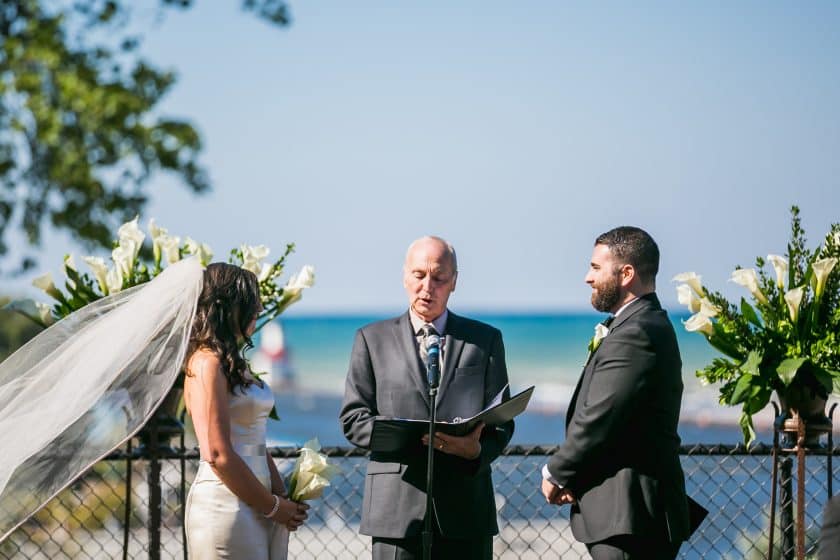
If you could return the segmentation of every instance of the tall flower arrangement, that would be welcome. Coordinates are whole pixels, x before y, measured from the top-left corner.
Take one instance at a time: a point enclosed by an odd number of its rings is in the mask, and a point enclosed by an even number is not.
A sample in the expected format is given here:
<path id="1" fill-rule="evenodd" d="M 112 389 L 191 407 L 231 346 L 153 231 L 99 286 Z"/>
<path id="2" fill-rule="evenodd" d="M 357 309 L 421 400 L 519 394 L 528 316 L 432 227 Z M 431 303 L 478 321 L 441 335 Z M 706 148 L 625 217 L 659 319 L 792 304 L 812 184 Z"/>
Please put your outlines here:
<path id="1" fill-rule="evenodd" d="M 767 406 L 773 392 L 777 393 L 783 405 L 796 410 L 803 416 L 824 416 L 824 410 L 807 411 L 805 403 L 826 398 L 831 393 L 840 394 L 840 275 L 837 266 L 840 255 L 840 224 L 833 224 L 821 244 L 811 251 L 807 248 L 798 208 L 791 207 L 791 235 L 786 255 L 769 254 L 766 259 L 756 257 L 755 268 L 736 268 L 730 279 L 748 291 L 750 300 L 743 296 L 737 305 L 730 302 L 719 293 L 710 291 L 703 286 L 699 275 L 690 271 L 676 276 L 678 300 L 694 314 L 683 324 L 688 331 L 700 333 L 723 355 L 695 373 L 705 384 L 720 383 L 720 403 L 743 406 L 740 422 L 746 443 L 750 443 L 756 438 L 751 416 Z"/>
<path id="2" fill-rule="evenodd" d="M 82 258 L 90 273 L 79 271 L 72 255 L 65 257 L 63 267 L 65 275 L 64 290 L 57 288 L 50 272 L 33 280 L 33 285 L 41 289 L 53 300 L 51 304 L 29 300 L 11 302 L 8 307 L 25 315 L 44 327 L 98 299 L 147 282 L 161 273 L 166 266 L 191 255 L 196 256 L 204 267 L 212 260 L 213 253 L 209 246 L 187 237 L 182 238 L 171 234 L 152 219 L 148 223 L 148 236 L 139 228 L 137 217 L 118 228 L 109 264 L 101 257 L 87 256 Z M 271 251 L 266 245 L 251 246 L 245 245 L 231 250 L 229 261 L 253 272 L 258 276 L 261 301 L 264 308 L 258 319 L 257 328 L 261 328 L 302 297 L 303 290 L 314 285 L 314 268 L 306 265 L 283 285 L 279 283 L 287 257 L 294 249 L 294 244 L 288 244 L 278 259 L 272 263 L 266 261 Z M 151 239 L 151 247 L 143 248 L 147 238 Z"/>

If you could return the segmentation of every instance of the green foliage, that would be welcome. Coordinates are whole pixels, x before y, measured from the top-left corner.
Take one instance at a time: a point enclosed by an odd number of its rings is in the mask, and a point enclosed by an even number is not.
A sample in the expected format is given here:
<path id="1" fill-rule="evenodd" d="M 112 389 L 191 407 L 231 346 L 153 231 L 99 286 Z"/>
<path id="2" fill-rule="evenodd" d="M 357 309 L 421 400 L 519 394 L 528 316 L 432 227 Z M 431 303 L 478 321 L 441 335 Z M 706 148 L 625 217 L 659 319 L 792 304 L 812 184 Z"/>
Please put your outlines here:
<path id="1" fill-rule="evenodd" d="M 33 284 L 44 291 L 53 301 L 48 316 L 38 312 L 47 306 L 42 303 L 13 302 L 8 307 L 44 326 L 48 325 L 101 298 L 150 281 L 164 270 L 163 262 L 170 264 L 189 256 L 196 256 L 204 267 L 211 261 L 213 254 L 210 248 L 187 237 L 182 241 L 180 237 L 170 235 L 167 229 L 160 227 L 151 219 L 148 228 L 151 239 L 151 250 L 143 250 L 147 237 L 138 226 L 139 216 L 119 227 L 117 239 L 113 240 L 112 265 L 108 266 L 102 258 L 83 257 L 94 276 L 78 271 L 71 258 L 65 256 L 64 265 L 65 281 L 63 289 L 57 287 L 49 273 L 35 279 Z M 314 285 L 314 269 L 306 265 L 297 275 L 293 275 L 285 285 L 279 285 L 278 281 L 284 270 L 286 259 L 294 249 L 294 244 L 288 244 L 280 257 L 272 264 L 262 262 L 271 252 L 266 246 L 243 246 L 230 251 L 229 262 L 251 271 L 257 276 L 263 310 L 258 319 L 257 330 L 274 319 L 292 304 L 301 299 L 303 290 Z"/>
<path id="2" fill-rule="evenodd" d="M 12 311 L 3 310 L 2 307 L 8 302 L 8 298 L 0 297 L 0 363 L 38 333 L 42 329 L 39 325 Z"/>
<path id="3" fill-rule="evenodd" d="M 148 199 L 143 187 L 155 171 L 170 171 L 195 193 L 205 193 L 211 184 L 199 160 L 202 142 L 195 128 L 183 119 L 163 117 L 155 112 L 160 101 L 176 83 L 173 72 L 159 69 L 139 55 L 139 38 L 128 33 L 132 3 L 125 0 L 77 0 L 57 3 L 46 0 L 7 0 L 0 4 L 0 257 L 7 253 L 9 231 L 20 228 L 31 247 L 39 245 L 44 224 L 69 232 L 87 247 L 108 246 L 112 227 L 140 213 Z M 242 8 L 275 25 L 285 25 L 290 21 L 286 4 L 278 0 L 242 0 Z M 161 8 L 189 9 L 192 0 L 161 0 Z M 23 256 L 21 269 L 34 266 L 32 254 Z"/>
<path id="4" fill-rule="evenodd" d="M 746 288 L 752 295 L 752 304 L 742 297 L 739 307 L 731 304 L 718 292 L 712 292 L 703 287 L 694 273 L 683 273 L 674 279 L 689 283 L 678 288 L 679 299 L 696 314 L 686 322 L 686 328 L 703 334 L 712 346 L 724 354 L 696 373 L 705 384 L 720 384 L 720 403 L 742 406 L 741 424 L 747 444 L 755 438 L 751 416 L 765 407 L 774 391 L 782 397 L 805 391 L 823 398 L 840 387 L 840 279 L 840 224 L 833 224 L 820 246 L 811 251 L 807 248 L 798 208 L 794 205 L 791 209 L 791 236 L 786 256 L 768 255 L 776 274 L 768 274 L 765 259 L 756 258 L 756 269 L 735 269 L 732 279 Z"/>

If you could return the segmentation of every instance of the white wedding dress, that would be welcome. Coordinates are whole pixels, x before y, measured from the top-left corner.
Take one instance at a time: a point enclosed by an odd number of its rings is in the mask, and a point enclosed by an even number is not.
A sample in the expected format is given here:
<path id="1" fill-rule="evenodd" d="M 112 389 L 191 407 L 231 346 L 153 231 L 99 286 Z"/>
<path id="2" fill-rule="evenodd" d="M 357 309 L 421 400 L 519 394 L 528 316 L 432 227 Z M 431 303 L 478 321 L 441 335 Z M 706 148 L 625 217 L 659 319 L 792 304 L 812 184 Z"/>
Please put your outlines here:
<path id="1" fill-rule="evenodd" d="M 281 560 L 287 558 L 289 533 L 287 529 L 268 519 L 242 501 L 221 482 L 207 462 L 202 459 L 187 499 L 185 521 L 189 557 L 193 560 L 235 559 L 262 560 Z M 268 416 L 275 402 L 269 386 L 252 383 L 244 392 L 238 387 L 230 397 L 231 440 L 234 448 L 264 486 L 271 490 L 270 475 L 266 460 L 266 425 Z"/>

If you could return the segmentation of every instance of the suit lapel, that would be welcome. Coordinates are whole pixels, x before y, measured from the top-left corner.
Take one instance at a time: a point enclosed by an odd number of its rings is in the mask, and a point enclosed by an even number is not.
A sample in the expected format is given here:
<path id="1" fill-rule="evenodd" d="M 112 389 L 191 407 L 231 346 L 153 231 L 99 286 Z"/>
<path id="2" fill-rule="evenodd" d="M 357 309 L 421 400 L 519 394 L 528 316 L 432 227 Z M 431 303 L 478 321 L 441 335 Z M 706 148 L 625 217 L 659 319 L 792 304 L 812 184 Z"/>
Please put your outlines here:
<path id="1" fill-rule="evenodd" d="M 618 328 L 631 317 L 642 309 L 651 308 L 657 309 L 661 308 L 656 294 L 653 292 L 640 297 L 632 303 L 617 316 L 610 325 L 609 330 L 611 332 Z M 571 421 L 584 380 L 584 378 L 592 373 L 591 361 L 596 351 L 597 352 L 601 345 L 589 354 L 588 358 L 577 384 L 571 400 L 567 409 L 566 418 L 566 426 L 567 430 Z"/>
<path id="2" fill-rule="evenodd" d="M 428 392 L 428 384 L 419 357 L 415 338 L 408 311 L 395 321 L 393 330 L 398 346 L 402 350 L 402 354 L 407 358 L 408 370 L 412 381 L 422 396 L 428 407 L 430 403 Z"/>
<path id="3" fill-rule="evenodd" d="M 625 308 L 614 320 L 610 326 L 610 330 L 611 332 L 618 328 L 630 318 L 643 309 L 650 308 L 658 309 L 661 307 L 655 293 L 651 292 L 651 293 L 641 296 Z"/>
<path id="4" fill-rule="evenodd" d="M 439 406 L 451 382 L 464 345 L 464 336 L 462 330 L 462 322 L 459 317 L 450 311 L 445 328 L 444 362 L 442 370 L 442 377 L 438 397 L 438 406 Z"/>
<path id="5" fill-rule="evenodd" d="M 587 374 L 589 369 L 588 360 L 579 378 L 566 412 L 566 421 L 565 425 L 567 431 L 574 412 L 584 378 Z"/>

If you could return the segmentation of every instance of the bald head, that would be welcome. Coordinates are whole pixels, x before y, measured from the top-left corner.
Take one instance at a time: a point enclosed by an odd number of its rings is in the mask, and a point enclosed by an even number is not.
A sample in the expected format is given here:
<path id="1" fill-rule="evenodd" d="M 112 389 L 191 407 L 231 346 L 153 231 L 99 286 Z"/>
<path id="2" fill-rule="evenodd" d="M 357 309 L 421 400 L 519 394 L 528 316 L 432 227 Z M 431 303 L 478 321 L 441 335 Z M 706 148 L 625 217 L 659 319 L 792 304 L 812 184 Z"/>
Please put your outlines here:
<path id="1" fill-rule="evenodd" d="M 442 238 L 435 236 L 424 236 L 412 242 L 407 249 L 405 262 L 408 263 L 413 251 L 420 250 L 424 250 L 441 251 L 448 261 L 452 271 L 457 274 L 457 259 L 454 247 L 448 242 Z"/>
<path id="2" fill-rule="evenodd" d="M 413 241 L 407 251 L 403 271 L 404 287 L 408 296 L 411 309 L 425 321 L 433 321 L 445 311 L 450 294 L 454 291 L 457 277 L 457 259 L 453 246 L 439 237 L 427 236 Z"/>

